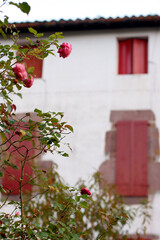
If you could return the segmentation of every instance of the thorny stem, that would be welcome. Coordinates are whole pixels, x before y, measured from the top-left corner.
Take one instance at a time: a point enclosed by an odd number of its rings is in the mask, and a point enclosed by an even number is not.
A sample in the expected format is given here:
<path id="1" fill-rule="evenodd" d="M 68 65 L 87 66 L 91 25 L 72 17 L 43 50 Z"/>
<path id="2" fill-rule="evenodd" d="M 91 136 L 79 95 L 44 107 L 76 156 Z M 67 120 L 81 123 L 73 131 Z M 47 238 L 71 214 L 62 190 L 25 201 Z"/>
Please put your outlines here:
<path id="1" fill-rule="evenodd" d="M 21 213 L 21 220 L 23 221 L 24 214 L 23 197 L 22 189 L 23 185 L 24 171 L 25 164 L 27 160 L 28 152 L 28 148 L 26 151 L 26 155 L 24 161 L 22 163 L 21 175 L 20 184 L 20 199 Z M 21 226 L 22 228 L 23 230 L 23 222 Z M 23 235 L 22 237 L 22 240 L 24 239 Z"/>
<path id="2" fill-rule="evenodd" d="M 59 219 L 60 221 L 65 215 L 65 213 L 71 203 L 71 199 L 66 205 L 61 213 L 61 215 Z"/>

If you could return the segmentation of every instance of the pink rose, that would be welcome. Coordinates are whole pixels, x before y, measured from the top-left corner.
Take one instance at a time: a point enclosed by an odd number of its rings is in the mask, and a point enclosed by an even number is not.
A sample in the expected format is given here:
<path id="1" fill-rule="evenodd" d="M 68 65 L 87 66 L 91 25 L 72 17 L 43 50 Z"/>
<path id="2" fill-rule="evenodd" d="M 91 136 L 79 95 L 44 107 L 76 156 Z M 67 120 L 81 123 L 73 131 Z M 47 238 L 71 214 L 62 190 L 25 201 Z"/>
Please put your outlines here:
<path id="1" fill-rule="evenodd" d="M 32 75 L 29 75 L 28 79 L 24 80 L 24 83 L 25 87 L 29 88 L 33 85 L 34 79 Z"/>
<path id="2" fill-rule="evenodd" d="M 82 188 L 81 191 L 81 195 L 85 194 L 90 195 L 91 195 L 91 193 L 88 189 L 84 188 Z"/>
<path id="3" fill-rule="evenodd" d="M 65 58 L 69 56 L 72 50 L 72 45 L 68 43 L 63 43 L 62 46 L 61 44 L 59 49 L 58 50 L 59 55 L 60 53 L 60 57 L 61 57 Z"/>
<path id="4" fill-rule="evenodd" d="M 17 213 L 14 215 L 19 216 L 20 215 L 19 212 L 15 212 Z"/>
<path id="5" fill-rule="evenodd" d="M 19 78 L 22 82 L 23 80 L 24 82 L 25 78 L 26 80 L 28 75 L 24 65 L 20 63 L 17 63 L 15 67 L 13 69 L 14 72 L 18 79 Z"/>

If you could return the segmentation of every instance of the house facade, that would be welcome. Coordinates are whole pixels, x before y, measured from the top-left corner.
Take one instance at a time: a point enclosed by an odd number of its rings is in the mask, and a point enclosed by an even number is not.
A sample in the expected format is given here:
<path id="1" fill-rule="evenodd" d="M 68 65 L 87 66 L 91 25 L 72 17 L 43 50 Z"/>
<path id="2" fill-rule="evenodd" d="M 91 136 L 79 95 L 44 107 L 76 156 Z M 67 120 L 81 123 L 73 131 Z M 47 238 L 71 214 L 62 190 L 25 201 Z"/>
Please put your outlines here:
<path id="1" fill-rule="evenodd" d="M 160 213 L 160 170 L 159 147 L 160 117 L 160 16 L 151 16 L 139 17 L 108 19 L 101 18 L 95 19 L 76 20 L 26 23 L 16 24 L 21 32 L 21 43 L 25 44 L 25 38 L 28 27 L 33 27 L 39 32 L 44 32 L 46 36 L 56 31 L 63 32 L 65 38 L 59 41 L 72 43 L 72 54 L 66 59 L 50 56 L 43 61 L 38 67 L 39 71 L 31 89 L 23 89 L 23 105 L 20 99 L 14 98 L 18 113 L 32 112 L 35 107 L 46 111 L 50 110 L 64 112 L 64 119 L 74 127 L 74 133 L 66 138 L 69 143 L 72 149 L 69 159 L 62 159 L 57 155 L 45 155 L 41 158 L 45 161 L 52 160 L 58 163 L 60 175 L 72 186 L 81 178 L 87 181 L 94 172 L 99 170 L 106 182 L 116 184 L 118 192 L 123 195 L 127 203 L 136 204 L 142 199 L 147 198 L 151 201 L 153 207 L 151 211 L 152 219 L 147 231 L 149 239 L 160 239 L 159 219 Z"/>

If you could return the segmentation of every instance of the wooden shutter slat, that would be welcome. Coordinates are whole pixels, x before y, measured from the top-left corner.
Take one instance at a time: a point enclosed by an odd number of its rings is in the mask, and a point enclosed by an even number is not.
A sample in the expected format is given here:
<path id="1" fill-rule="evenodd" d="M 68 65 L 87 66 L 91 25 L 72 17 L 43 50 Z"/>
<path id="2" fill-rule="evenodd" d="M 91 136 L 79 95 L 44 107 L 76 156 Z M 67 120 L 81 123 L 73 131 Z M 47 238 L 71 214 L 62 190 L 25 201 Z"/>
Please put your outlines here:
<path id="1" fill-rule="evenodd" d="M 147 190 L 148 186 L 147 182 L 148 164 L 147 165 L 148 149 L 148 134 L 147 132 L 148 126 L 147 122 L 143 121 L 139 121 L 135 122 L 132 122 L 131 130 L 132 128 L 131 144 L 132 152 L 131 157 L 131 161 L 132 165 L 130 171 L 131 169 L 131 181 L 132 179 L 131 188 L 131 195 L 138 196 L 147 196 Z"/>
<path id="2" fill-rule="evenodd" d="M 119 40 L 119 68 L 118 70 L 119 74 L 131 74 L 132 72 L 132 61 L 131 63 L 132 57 L 132 43 L 131 39 L 126 39 L 128 40 Z"/>
<path id="3" fill-rule="evenodd" d="M 148 43 L 147 39 L 138 39 L 134 38 L 133 41 L 133 73 L 136 74 L 147 73 L 148 71 L 147 54 L 148 56 Z"/>
<path id="4" fill-rule="evenodd" d="M 127 195 L 130 190 L 130 171 L 129 173 L 130 165 L 130 153 L 131 155 L 130 148 L 130 122 L 118 122 L 117 125 L 117 133 L 116 138 L 117 136 L 116 143 L 116 184 L 118 192 L 119 193 L 125 195 Z"/>

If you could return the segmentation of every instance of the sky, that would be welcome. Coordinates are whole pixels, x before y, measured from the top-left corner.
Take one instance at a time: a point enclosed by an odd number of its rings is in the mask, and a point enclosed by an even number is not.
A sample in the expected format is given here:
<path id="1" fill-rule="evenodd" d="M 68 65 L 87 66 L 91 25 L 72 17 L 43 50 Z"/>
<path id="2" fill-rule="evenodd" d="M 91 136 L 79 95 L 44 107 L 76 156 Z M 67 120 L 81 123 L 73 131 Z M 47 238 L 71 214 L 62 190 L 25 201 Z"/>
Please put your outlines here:
<path id="1" fill-rule="evenodd" d="M 16 7 L 7 5 L 0 8 L 0 10 L 10 17 L 10 22 L 19 22 L 47 21 L 64 19 L 65 20 L 71 19 L 74 20 L 78 18 L 83 19 L 87 18 L 87 17 L 91 19 L 96 18 L 102 17 L 106 18 L 110 17 L 117 18 L 115 17 L 134 16 L 144 15 L 143 16 L 159 14 L 160 16 L 160 0 L 25 0 L 17 1 L 19 0 L 14 0 L 14 2 L 20 2 L 24 1 L 28 2 L 31 7 L 31 11 L 30 11 L 29 15 L 24 14 L 19 11 Z M 3 2 L 3 0 L 0 0 L 1 5 Z"/>

